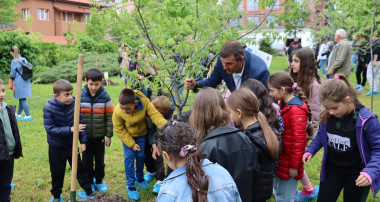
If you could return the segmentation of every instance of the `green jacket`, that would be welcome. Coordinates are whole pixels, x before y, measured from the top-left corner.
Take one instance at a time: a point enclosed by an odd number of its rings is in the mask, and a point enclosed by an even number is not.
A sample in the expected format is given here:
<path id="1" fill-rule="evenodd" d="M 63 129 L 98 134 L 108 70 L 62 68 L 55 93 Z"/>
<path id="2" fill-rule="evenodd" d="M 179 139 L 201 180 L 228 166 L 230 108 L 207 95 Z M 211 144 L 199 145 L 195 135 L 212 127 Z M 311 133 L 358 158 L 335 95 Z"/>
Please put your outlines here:
<path id="1" fill-rule="evenodd" d="M 351 47 L 349 43 L 348 43 L 346 39 L 342 39 L 344 40 L 340 41 L 333 50 L 330 63 L 328 69 L 332 71 L 334 75 L 335 74 L 342 74 L 346 76 L 347 77 L 350 75 L 351 71 Z"/>
<path id="2" fill-rule="evenodd" d="M 86 125 L 86 133 L 88 139 L 98 138 L 102 138 L 106 136 L 110 138 L 113 136 L 113 126 L 112 121 L 113 107 L 112 102 L 110 97 L 103 87 L 102 85 L 93 97 L 92 97 L 86 84 L 81 93 L 81 114 L 84 121 Z"/>

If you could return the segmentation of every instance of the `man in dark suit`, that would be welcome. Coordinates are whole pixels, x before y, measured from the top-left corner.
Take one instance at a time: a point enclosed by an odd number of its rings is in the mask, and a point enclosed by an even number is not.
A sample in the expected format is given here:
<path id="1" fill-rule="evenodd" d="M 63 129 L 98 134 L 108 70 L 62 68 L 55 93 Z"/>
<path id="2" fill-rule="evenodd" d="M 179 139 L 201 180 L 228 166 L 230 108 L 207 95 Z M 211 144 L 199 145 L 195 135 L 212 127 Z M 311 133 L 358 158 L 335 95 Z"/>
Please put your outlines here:
<path id="1" fill-rule="evenodd" d="M 225 43 L 222 48 L 216 64 L 215 68 L 210 77 L 204 80 L 197 82 L 192 78 L 186 78 L 184 85 L 186 89 L 192 90 L 196 90 L 197 88 L 212 87 L 214 88 L 221 83 L 222 79 L 225 82 L 228 88 L 231 92 L 239 88 L 244 81 L 248 79 L 256 79 L 260 81 L 267 87 L 267 82 L 269 78 L 270 74 L 267 67 L 265 63 L 262 59 L 255 55 L 247 51 L 246 52 L 240 42 L 232 40 Z"/>

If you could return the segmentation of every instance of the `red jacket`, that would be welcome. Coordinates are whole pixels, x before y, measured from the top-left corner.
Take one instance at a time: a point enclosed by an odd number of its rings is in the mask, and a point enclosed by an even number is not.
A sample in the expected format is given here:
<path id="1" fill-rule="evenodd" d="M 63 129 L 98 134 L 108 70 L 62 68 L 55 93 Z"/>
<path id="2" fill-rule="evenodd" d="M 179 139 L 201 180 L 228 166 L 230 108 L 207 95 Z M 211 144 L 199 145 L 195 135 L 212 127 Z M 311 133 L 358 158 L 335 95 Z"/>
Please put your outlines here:
<path id="1" fill-rule="evenodd" d="M 298 180 L 302 178 L 304 169 L 302 161 L 302 156 L 305 150 L 306 141 L 306 128 L 308 120 L 308 109 L 306 104 L 296 95 L 293 99 L 292 98 L 281 111 L 281 114 L 284 121 L 284 131 L 281 136 L 283 143 L 283 150 L 279 161 L 278 170 L 276 174 L 277 177 L 284 180 L 288 180 L 290 178 L 289 173 L 289 167 L 298 169 L 298 174 L 294 179 Z M 282 106 L 282 100 L 279 105 Z"/>

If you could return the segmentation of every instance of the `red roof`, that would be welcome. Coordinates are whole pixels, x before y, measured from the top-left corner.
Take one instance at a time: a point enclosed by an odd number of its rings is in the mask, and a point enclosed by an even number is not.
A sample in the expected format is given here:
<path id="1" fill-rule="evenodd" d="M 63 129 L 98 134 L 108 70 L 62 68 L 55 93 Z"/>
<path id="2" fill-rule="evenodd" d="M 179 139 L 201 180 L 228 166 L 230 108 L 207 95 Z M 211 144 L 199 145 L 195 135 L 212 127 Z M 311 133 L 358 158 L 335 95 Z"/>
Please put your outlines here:
<path id="1" fill-rule="evenodd" d="M 55 9 L 59 11 L 64 11 L 76 13 L 90 13 L 90 11 L 82 9 L 71 8 L 59 6 L 54 6 Z"/>
<path id="2" fill-rule="evenodd" d="M 53 42 L 58 44 L 65 45 L 67 44 L 67 41 L 65 37 L 63 36 L 42 36 L 42 41 L 49 42 Z M 72 45 L 75 41 L 75 38 L 72 43 Z"/>
<path id="3" fill-rule="evenodd" d="M 87 0 L 67 0 L 69 1 L 78 3 L 87 4 L 89 5 L 92 4 L 91 1 Z M 97 2 L 98 5 L 102 7 L 106 7 L 106 5 L 102 3 L 99 3 Z"/>

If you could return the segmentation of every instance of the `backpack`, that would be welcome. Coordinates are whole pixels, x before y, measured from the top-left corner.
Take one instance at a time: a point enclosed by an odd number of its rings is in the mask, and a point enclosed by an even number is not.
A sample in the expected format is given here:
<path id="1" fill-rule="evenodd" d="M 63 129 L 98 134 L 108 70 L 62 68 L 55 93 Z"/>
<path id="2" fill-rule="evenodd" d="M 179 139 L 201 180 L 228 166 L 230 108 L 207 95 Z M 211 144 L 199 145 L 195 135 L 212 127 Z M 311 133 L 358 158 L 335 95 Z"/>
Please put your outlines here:
<path id="1" fill-rule="evenodd" d="M 22 64 L 23 74 L 20 73 L 16 67 L 16 70 L 24 80 L 27 80 L 33 77 L 33 65 L 30 63 L 24 60 L 24 63 L 22 63 L 20 61 L 21 66 Z"/>

